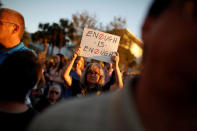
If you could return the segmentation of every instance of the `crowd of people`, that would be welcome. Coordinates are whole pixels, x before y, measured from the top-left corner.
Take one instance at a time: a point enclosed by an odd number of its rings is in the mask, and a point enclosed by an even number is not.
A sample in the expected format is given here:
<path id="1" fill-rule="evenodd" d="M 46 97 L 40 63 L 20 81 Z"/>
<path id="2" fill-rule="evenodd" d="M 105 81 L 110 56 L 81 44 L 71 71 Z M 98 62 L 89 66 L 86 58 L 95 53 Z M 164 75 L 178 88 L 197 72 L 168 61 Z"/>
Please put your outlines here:
<path id="1" fill-rule="evenodd" d="M 9 123 L 16 123 L 9 127 L 8 130 L 14 129 L 25 130 L 33 117 L 40 113 L 46 111 L 49 107 L 54 106 L 61 100 L 76 98 L 82 99 L 82 97 L 93 95 L 101 95 L 110 90 L 111 87 L 119 89 L 123 88 L 122 74 L 120 72 L 119 65 L 119 53 L 111 57 L 112 63 L 106 63 L 100 64 L 99 60 L 96 62 L 86 61 L 84 57 L 79 56 L 81 51 L 81 47 L 77 47 L 73 53 L 72 58 L 68 59 L 64 55 L 59 53 L 52 57 L 46 59 L 46 48 L 41 54 L 37 54 L 32 50 L 24 46 L 24 44 L 20 41 L 24 30 L 25 24 L 23 16 L 18 12 L 14 10 L 6 8 L 1 8 L 0 11 L 0 56 L 0 77 L 3 89 L 0 95 L 0 115 L 2 119 L 0 120 L 5 126 Z M 110 67 L 106 65 L 112 65 Z"/>
<path id="2" fill-rule="evenodd" d="M 24 46 L 20 41 L 24 31 L 25 24 L 23 16 L 15 10 L 4 8 L 0 8 L 0 78 L 1 82 L 0 101 L 0 121 L 2 129 L 11 130 L 21 130 L 36 131 L 55 130 L 84 131 L 88 130 L 97 131 L 145 131 L 197 131 L 197 116 L 196 112 L 197 106 L 196 83 L 197 73 L 196 69 L 197 65 L 196 59 L 197 39 L 196 35 L 197 29 L 197 0 L 154 0 L 149 10 L 142 26 L 142 37 L 144 44 L 144 49 L 143 60 L 144 68 L 141 74 L 132 77 L 127 80 L 123 79 L 123 74 L 119 68 L 119 53 L 117 52 L 111 58 L 112 63 L 104 63 L 93 61 L 87 61 L 80 55 L 81 47 L 77 47 L 70 59 L 65 59 L 64 55 L 58 54 L 48 59 L 43 63 L 43 52 L 41 61 L 39 55 Z"/>
<path id="3" fill-rule="evenodd" d="M 118 65 L 119 63 L 119 55 L 117 52 L 116 55 L 111 57 L 113 63 L 106 63 L 100 64 L 99 60 L 98 62 L 85 61 L 83 57 L 79 56 L 81 51 L 81 47 L 77 47 L 73 53 L 72 58 L 68 59 L 61 54 L 58 54 L 53 57 L 46 59 L 45 63 L 43 63 L 42 67 L 42 76 L 39 82 L 37 83 L 36 88 L 32 89 L 32 90 L 28 96 L 29 106 L 30 106 L 41 111 L 50 105 L 55 103 L 63 99 L 65 99 L 89 95 L 94 94 L 100 95 L 105 92 L 112 90 L 119 89 L 123 88 L 123 82 L 122 77 L 123 73 L 121 73 Z M 50 92 L 51 87 L 55 87 L 59 90 L 58 93 Z M 106 66 L 108 65 L 114 66 L 115 67 Z"/>

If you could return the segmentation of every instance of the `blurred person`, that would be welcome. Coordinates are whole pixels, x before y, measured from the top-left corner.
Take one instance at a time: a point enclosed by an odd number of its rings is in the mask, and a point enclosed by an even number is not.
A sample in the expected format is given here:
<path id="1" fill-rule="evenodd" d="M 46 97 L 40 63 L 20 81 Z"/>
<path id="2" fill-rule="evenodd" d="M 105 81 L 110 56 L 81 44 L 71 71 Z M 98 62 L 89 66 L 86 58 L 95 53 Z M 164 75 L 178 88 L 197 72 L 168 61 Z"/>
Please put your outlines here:
<path id="1" fill-rule="evenodd" d="M 21 130 L 21 131 L 25 130 L 27 126 L 30 122 L 32 118 L 36 116 L 38 112 L 24 104 L 27 95 L 36 84 L 39 80 L 41 76 L 42 68 L 37 58 L 32 52 L 28 51 L 17 51 L 7 56 L 7 57 L 3 62 L 0 67 L 0 77 L 1 83 L 0 81 L 1 86 L 0 97 L 0 118 L 1 128 L 7 130 Z"/>
<path id="2" fill-rule="evenodd" d="M 42 63 L 42 72 L 40 78 L 40 79 L 34 87 L 29 93 L 28 95 L 31 105 L 32 108 L 38 100 L 39 101 L 42 97 L 44 93 L 44 91 L 43 91 L 46 85 L 46 81 L 44 75 L 44 69 L 43 62 L 39 60 L 41 59 L 39 58 L 38 58 L 40 63 Z"/>
<path id="3" fill-rule="evenodd" d="M 114 71 L 112 63 L 104 63 L 104 69 L 106 78 L 105 76 L 105 82 L 108 83 L 106 82 L 110 81 L 110 79 L 112 76 L 113 71 Z"/>
<path id="4" fill-rule="evenodd" d="M 36 89 L 32 89 L 29 95 L 29 98 L 31 102 L 31 106 L 34 107 L 35 105 L 43 96 L 42 90 L 39 88 L 34 88 Z"/>
<path id="5" fill-rule="evenodd" d="M 25 27 L 25 23 L 24 18 L 20 13 L 14 10 L 6 8 L 1 8 L 0 11 L 0 65 L 8 55 L 14 52 L 22 50 L 31 50 L 24 46 L 24 45 L 21 41 L 21 39 L 23 35 Z"/>
<path id="6" fill-rule="evenodd" d="M 48 79 L 53 82 L 58 83 L 63 85 L 64 84 L 63 71 L 64 64 L 62 60 L 62 57 L 65 57 L 61 54 L 57 54 L 54 58 L 55 66 L 50 68 L 50 69 L 49 73 L 47 73 L 45 74 Z"/>
<path id="7" fill-rule="evenodd" d="M 72 58 L 71 62 L 68 64 L 71 65 L 69 64 L 73 62 L 72 61 L 74 61 L 74 63 L 72 67 L 72 70 L 70 72 L 70 76 L 78 80 L 80 80 L 80 78 L 82 74 L 82 72 L 84 68 L 84 58 L 80 56 L 76 57 L 78 58 L 72 57 Z"/>
<path id="8" fill-rule="evenodd" d="M 47 109 L 50 105 L 54 105 L 55 104 L 60 100 L 61 90 L 61 86 L 57 84 L 52 84 L 51 86 L 50 84 L 49 91 L 47 97 L 44 96 L 35 104 L 34 109 L 40 112 L 41 112 Z"/>
<path id="9" fill-rule="evenodd" d="M 67 93 L 66 95 L 67 91 L 65 86 L 64 75 L 63 77 L 64 73 L 64 65 L 65 67 L 64 59 L 64 55 L 60 54 L 56 54 L 55 58 L 54 56 L 54 61 L 55 65 L 50 68 L 48 72 L 45 72 L 45 76 L 48 81 L 47 84 L 48 84 L 44 91 L 45 93 L 43 94 L 47 95 L 49 90 L 49 86 L 53 84 L 54 83 L 59 84 L 61 87 L 62 88 L 61 97 L 65 97 L 66 99 L 67 95 Z"/>
<path id="10" fill-rule="evenodd" d="M 47 53 L 48 41 L 46 37 L 44 40 L 44 50 L 38 54 L 39 61 L 40 60 L 43 64 L 46 60 L 46 55 Z"/>

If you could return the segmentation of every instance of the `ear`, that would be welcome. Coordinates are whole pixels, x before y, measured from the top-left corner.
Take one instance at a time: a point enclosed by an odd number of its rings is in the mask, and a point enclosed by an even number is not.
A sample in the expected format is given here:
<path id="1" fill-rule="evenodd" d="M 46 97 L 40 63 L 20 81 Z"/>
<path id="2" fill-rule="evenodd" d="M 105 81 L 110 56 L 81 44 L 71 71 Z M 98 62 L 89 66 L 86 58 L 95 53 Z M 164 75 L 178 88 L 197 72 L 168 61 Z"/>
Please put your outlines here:
<path id="1" fill-rule="evenodd" d="M 15 24 L 13 26 L 13 33 L 15 33 L 19 31 L 19 25 Z"/>

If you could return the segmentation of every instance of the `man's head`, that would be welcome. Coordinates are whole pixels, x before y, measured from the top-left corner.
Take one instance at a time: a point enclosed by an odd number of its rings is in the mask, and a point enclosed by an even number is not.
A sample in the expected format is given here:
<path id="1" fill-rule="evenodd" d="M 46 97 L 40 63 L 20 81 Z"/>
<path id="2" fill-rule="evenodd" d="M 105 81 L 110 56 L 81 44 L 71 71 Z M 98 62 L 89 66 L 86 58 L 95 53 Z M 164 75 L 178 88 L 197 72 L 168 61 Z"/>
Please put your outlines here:
<path id="1" fill-rule="evenodd" d="M 18 12 L 14 10 L 6 8 L 1 8 L 0 11 L 0 43 L 3 47 L 7 48 L 11 48 L 17 45 L 20 41 L 23 35 L 24 30 L 25 28 L 25 24 L 23 16 Z"/>
<path id="2" fill-rule="evenodd" d="M 58 84 L 54 84 L 50 85 L 49 89 L 48 98 L 51 102 L 55 102 L 60 98 L 61 94 L 61 86 Z"/>
<path id="3" fill-rule="evenodd" d="M 31 90 L 36 84 L 40 78 L 41 77 L 42 69 L 41 65 L 38 60 L 37 58 L 32 52 L 28 51 L 19 51 L 11 54 L 4 60 L 0 67 L 0 81 L 1 79 L 0 86 L 0 100 L 9 101 L 19 101 L 23 102 L 29 90 Z"/>
<path id="4" fill-rule="evenodd" d="M 144 73 L 151 75 L 151 78 L 147 79 L 147 82 L 151 80 L 158 84 L 167 78 L 173 82 L 165 88 L 169 87 L 173 87 L 174 91 L 177 91 L 177 85 L 176 81 L 181 81 L 188 85 L 188 87 L 192 87 L 193 82 L 195 82 L 197 78 L 197 69 L 196 71 L 197 63 L 196 59 L 197 57 L 197 36 L 196 38 L 197 30 L 197 0 L 164 0 L 166 1 L 158 0 L 154 0 L 154 1 L 145 20 L 142 30 L 143 34 L 143 38 L 145 45 L 144 63 L 145 65 Z"/>

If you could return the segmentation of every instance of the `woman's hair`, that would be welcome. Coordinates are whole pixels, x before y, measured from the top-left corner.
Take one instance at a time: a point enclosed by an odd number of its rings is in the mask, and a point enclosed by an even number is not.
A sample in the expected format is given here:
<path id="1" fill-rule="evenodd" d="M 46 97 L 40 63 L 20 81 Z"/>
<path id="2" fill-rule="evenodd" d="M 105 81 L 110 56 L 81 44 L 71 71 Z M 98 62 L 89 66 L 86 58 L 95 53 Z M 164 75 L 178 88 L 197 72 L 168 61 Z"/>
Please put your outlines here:
<path id="1" fill-rule="evenodd" d="M 60 71 L 64 66 L 64 60 L 63 62 L 64 58 L 64 55 L 60 53 L 56 54 L 56 56 L 60 58 L 59 66 L 58 67 L 57 71 Z"/>
<path id="2" fill-rule="evenodd" d="M 103 69 L 101 65 L 97 63 L 91 63 L 87 65 L 83 74 L 82 73 L 81 82 L 83 85 L 88 85 L 87 79 L 87 75 L 88 71 L 93 70 L 95 66 L 99 68 L 99 73 L 100 77 L 98 83 L 97 84 L 101 86 L 103 86 L 105 83 L 105 77 Z"/>

